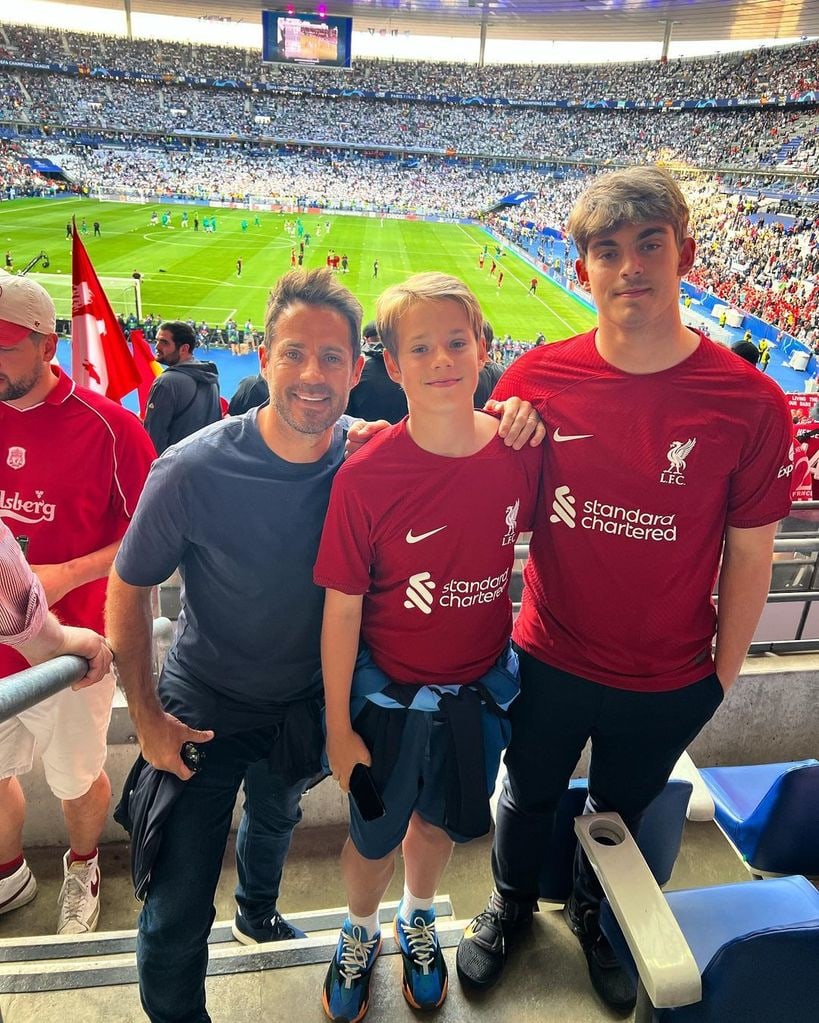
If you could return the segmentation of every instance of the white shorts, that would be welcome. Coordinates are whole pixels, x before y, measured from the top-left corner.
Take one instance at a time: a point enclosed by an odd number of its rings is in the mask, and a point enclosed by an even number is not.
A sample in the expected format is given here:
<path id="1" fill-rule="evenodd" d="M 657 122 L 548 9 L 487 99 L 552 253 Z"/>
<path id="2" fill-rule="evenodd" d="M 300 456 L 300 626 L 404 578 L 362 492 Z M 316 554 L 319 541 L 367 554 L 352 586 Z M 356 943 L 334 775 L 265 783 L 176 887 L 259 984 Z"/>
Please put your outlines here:
<path id="1" fill-rule="evenodd" d="M 115 686 L 114 674 L 109 674 L 98 683 L 77 691 L 67 689 L 43 701 L 0 725 L 0 779 L 25 774 L 31 770 L 35 753 L 41 756 L 47 783 L 55 796 L 63 800 L 75 799 L 85 794 L 102 771 L 107 753 L 107 735 Z"/>

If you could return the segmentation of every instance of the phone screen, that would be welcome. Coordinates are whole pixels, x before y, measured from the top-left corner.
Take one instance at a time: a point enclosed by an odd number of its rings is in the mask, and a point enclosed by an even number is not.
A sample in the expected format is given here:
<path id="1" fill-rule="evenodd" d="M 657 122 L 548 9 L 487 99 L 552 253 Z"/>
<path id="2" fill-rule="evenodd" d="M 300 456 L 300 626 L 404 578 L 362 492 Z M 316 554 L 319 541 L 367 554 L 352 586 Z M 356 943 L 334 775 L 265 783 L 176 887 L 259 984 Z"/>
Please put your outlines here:
<path id="1" fill-rule="evenodd" d="M 364 821 L 373 821 L 385 815 L 386 811 L 382 800 L 368 767 L 361 763 L 357 763 L 350 776 L 349 791 Z"/>

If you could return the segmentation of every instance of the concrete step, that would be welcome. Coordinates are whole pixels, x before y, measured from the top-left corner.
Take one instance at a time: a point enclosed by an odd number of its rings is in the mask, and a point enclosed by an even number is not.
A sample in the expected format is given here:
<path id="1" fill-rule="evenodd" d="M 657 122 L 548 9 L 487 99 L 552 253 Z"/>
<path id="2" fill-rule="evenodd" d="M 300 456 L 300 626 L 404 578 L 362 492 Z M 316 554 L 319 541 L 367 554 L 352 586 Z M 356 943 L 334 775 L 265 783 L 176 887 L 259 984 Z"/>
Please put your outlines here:
<path id="1" fill-rule="evenodd" d="M 21 994 L 137 983 L 135 956 L 136 929 L 67 936 L 43 936 L 0 940 L 0 994 Z M 288 920 L 309 934 L 307 938 L 250 945 L 242 945 L 233 938 L 230 921 L 215 923 L 210 936 L 208 976 L 216 976 L 325 963 L 332 957 L 346 910 L 341 907 L 288 915 Z M 439 937 L 443 948 L 457 945 L 466 921 L 455 921 L 449 895 L 441 895 L 435 901 Z M 398 901 L 382 903 L 379 916 L 385 932 L 382 954 L 398 953 L 390 925 L 397 911 Z"/>

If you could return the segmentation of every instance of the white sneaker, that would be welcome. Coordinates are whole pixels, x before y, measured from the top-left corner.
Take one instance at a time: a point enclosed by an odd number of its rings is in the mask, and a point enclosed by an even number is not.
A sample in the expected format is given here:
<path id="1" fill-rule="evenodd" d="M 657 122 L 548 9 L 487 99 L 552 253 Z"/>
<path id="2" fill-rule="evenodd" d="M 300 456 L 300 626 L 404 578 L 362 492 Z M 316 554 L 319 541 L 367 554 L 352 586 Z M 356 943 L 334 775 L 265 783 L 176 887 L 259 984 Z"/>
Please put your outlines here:
<path id="1" fill-rule="evenodd" d="M 57 934 L 79 934 L 91 932 L 96 929 L 99 916 L 99 900 L 100 874 L 98 866 L 98 855 L 87 861 L 77 861 L 69 864 L 69 852 L 63 858 L 64 874 L 64 882 L 58 897 L 59 915 Z"/>
<path id="2" fill-rule="evenodd" d="M 26 904 L 34 899 L 37 889 L 36 881 L 25 859 L 21 866 L 12 874 L 8 877 L 0 879 L 0 915 L 9 912 Z"/>

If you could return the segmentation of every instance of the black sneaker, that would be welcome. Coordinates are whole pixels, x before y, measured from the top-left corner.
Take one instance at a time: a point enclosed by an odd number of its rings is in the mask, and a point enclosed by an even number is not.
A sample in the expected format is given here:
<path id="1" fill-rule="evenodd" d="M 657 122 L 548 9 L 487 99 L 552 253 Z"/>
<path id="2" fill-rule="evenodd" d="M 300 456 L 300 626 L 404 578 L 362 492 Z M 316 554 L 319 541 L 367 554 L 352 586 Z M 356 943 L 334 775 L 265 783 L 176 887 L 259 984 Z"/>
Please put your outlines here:
<path id="1" fill-rule="evenodd" d="M 497 981 L 503 969 L 510 945 L 532 923 L 533 907 L 505 899 L 493 890 L 485 910 L 473 919 L 466 929 L 457 949 L 456 960 L 457 974 L 464 985 L 486 990 Z"/>
<path id="2" fill-rule="evenodd" d="M 589 909 L 583 914 L 571 896 L 564 907 L 564 917 L 570 929 L 578 938 L 586 958 L 592 985 L 597 994 L 610 1008 L 624 1015 L 630 1014 L 636 1005 L 637 989 L 636 984 L 621 964 L 606 938 L 600 930 L 598 922 L 599 909 Z"/>
<path id="3" fill-rule="evenodd" d="M 289 923 L 276 911 L 259 925 L 254 925 L 243 916 L 241 910 L 237 908 L 232 927 L 232 932 L 235 939 L 244 944 L 252 944 L 285 940 L 307 937 L 306 933 Z"/>

